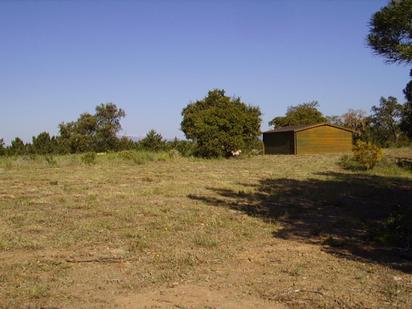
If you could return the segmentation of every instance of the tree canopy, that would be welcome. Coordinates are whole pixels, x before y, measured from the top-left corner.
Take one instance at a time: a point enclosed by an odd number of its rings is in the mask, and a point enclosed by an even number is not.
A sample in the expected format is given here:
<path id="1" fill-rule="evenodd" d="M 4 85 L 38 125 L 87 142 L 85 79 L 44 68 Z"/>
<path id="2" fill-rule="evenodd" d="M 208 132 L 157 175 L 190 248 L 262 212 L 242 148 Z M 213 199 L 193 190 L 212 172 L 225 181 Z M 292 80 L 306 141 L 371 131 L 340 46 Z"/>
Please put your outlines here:
<path id="1" fill-rule="evenodd" d="M 408 63 L 412 62 L 412 0 L 392 0 L 389 4 L 373 15 L 370 22 L 370 33 L 368 37 L 368 43 L 375 53 L 384 56 L 388 62 L 395 63 Z"/>
<path id="2" fill-rule="evenodd" d="M 181 123 L 181 128 L 187 138 L 196 142 L 197 146 L 196 152 L 199 156 L 210 157 L 228 156 L 234 151 L 247 149 L 255 145 L 260 134 L 261 115 L 260 108 L 243 103 L 239 97 L 230 97 L 225 95 L 225 91 L 221 89 L 215 89 L 208 92 L 207 96 L 201 100 L 191 103 L 184 108 L 182 112 L 183 119 Z"/>
<path id="3" fill-rule="evenodd" d="M 59 125 L 60 137 L 67 150 L 72 153 L 90 151 L 102 151 L 115 150 L 118 143 L 118 139 L 117 135 L 121 128 L 120 120 L 125 116 L 125 112 L 112 103 L 109 103 L 97 105 L 95 114 L 85 113 L 81 114 L 76 121 L 66 123 L 62 123 Z"/>
<path id="4" fill-rule="evenodd" d="M 26 153 L 26 146 L 22 139 L 21 139 L 18 137 L 15 138 L 15 139 L 11 141 L 11 146 L 9 147 L 9 151 L 13 154 L 18 155 L 22 155 Z"/>
<path id="5" fill-rule="evenodd" d="M 156 151 L 160 151 L 165 149 L 166 147 L 166 142 L 163 138 L 161 134 L 152 129 L 146 135 L 140 142 L 141 147 L 147 150 Z"/>
<path id="6" fill-rule="evenodd" d="M 6 153 L 6 149 L 5 144 L 3 138 L 0 138 L 0 156 L 5 154 Z"/>
<path id="7" fill-rule="evenodd" d="M 319 104 L 317 101 L 313 101 L 304 103 L 294 106 L 288 107 L 287 111 L 285 116 L 279 116 L 272 119 L 269 123 L 270 126 L 279 127 L 291 126 L 302 125 L 310 125 L 320 123 L 327 122 L 327 118 L 318 110 Z"/>
<path id="8" fill-rule="evenodd" d="M 54 152 L 56 148 L 56 144 L 57 144 L 55 137 L 50 137 L 50 134 L 47 132 L 41 132 L 37 137 L 33 137 L 32 139 L 32 143 L 33 151 L 34 152 L 38 154 L 49 154 Z"/>
<path id="9" fill-rule="evenodd" d="M 370 118 L 371 125 L 374 132 L 375 142 L 387 146 L 391 144 L 397 144 L 400 134 L 400 121 L 401 119 L 403 106 L 399 103 L 395 97 L 389 97 L 387 98 L 381 97 L 379 106 L 373 106 L 371 110 L 372 114 Z"/>
<path id="10" fill-rule="evenodd" d="M 403 92 L 407 101 L 404 105 L 402 113 L 401 126 L 400 124 L 401 129 L 408 137 L 412 139 L 412 81 L 411 79 L 403 91 Z M 410 77 L 412 78 L 412 69 L 410 72 Z"/>

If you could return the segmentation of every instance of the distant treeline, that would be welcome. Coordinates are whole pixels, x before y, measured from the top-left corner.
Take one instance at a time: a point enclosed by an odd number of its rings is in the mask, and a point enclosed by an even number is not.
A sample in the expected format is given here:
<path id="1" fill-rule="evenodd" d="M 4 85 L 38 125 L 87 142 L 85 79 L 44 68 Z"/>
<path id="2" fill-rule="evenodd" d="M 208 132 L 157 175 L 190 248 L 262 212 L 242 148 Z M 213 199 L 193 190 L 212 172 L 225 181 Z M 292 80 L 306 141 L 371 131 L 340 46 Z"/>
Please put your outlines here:
<path id="1" fill-rule="evenodd" d="M 32 143 L 25 143 L 18 137 L 11 141 L 11 145 L 6 148 L 2 139 L 0 139 L 0 155 L 21 155 L 38 154 L 42 155 L 51 154 L 62 154 L 92 152 L 100 152 L 132 150 L 164 151 L 172 149 L 176 149 L 183 155 L 190 155 L 194 146 L 192 142 L 175 138 L 174 140 L 170 141 L 165 140 L 161 135 L 154 130 L 150 130 L 144 138 L 138 141 L 135 141 L 128 137 L 118 137 L 118 134 L 121 129 L 120 119 L 125 117 L 125 112 L 112 103 L 98 105 L 94 114 L 85 113 L 81 114 L 77 120 L 72 122 L 62 123 L 59 126 L 59 134 L 56 136 L 52 136 L 47 132 L 43 132 L 36 136 L 32 136 Z"/>
<path id="2" fill-rule="evenodd" d="M 6 148 L 2 139 L 0 139 L 0 155 L 55 154 L 60 154 L 133 150 L 166 151 L 174 149 L 184 156 L 195 155 L 205 157 L 227 157 L 237 153 L 260 153 L 262 149 L 260 139 L 261 113 L 259 107 L 246 104 L 238 97 L 230 97 L 225 95 L 225 91 L 220 89 L 210 90 L 207 96 L 202 99 L 187 105 L 182 112 L 183 119 L 181 123 L 181 128 L 188 140 L 179 140 L 167 141 L 158 133 L 154 130 L 150 130 L 144 138 L 138 141 L 134 141 L 127 137 L 118 137 L 121 127 L 121 119 L 125 117 L 125 111 L 118 107 L 113 103 L 101 104 L 96 107 L 94 114 L 86 113 L 81 114 L 76 121 L 60 123 L 58 136 L 51 136 L 47 131 L 33 137 L 31 143 L 24 143 L 18 136 Z M 359 110 L 350 110 L 342 116 L 325 116 L 318 109 L 318 102 L 314 101 L 289 107 L 285 115 L 274 117 L 268 124 L 277 127 L 313 124 L 326 122 L 336 125 L 347 127 L 355 131 L 355 138 L 383 147 L 400 146 L 408 145 L 412 139 L 411 120 L 411 87 L 404 90 L 407 103 L 399 104 L 395 97 L 381 98 L 379 105 L 372 107 L 369 116 L 366 112 Z"/>

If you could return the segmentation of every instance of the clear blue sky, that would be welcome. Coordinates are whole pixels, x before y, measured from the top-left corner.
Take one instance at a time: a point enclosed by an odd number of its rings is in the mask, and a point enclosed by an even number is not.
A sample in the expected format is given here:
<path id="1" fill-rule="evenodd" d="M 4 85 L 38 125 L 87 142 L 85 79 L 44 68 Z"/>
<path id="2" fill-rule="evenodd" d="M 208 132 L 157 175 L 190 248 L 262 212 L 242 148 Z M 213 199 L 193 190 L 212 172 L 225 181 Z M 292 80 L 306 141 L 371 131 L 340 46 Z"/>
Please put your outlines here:
<path id="1" fill-rule="evenodd" d="M 113 102 L 124 109 L 128 115 L 123 121 L 123 135 L 142 136 L 152 127 L 168 138 L 184 136 L 179 129 L 182 109 L 189 101 L 203 98 L 211 88 L 224 88 L 228 94 L 240 96 L 245 102 L 260 106 L 263 113 L 262 129 L 266 129 L 268 121 L 275 115 L 283 115 L 288 106 L 311 100 L 319 100 L 322 113 L 328 114 L 342 114 L 350 108 L 369 110 L 383 96 L 396 96 L 403 102 L 402 90 L 408 81 L 409 67 L 385 64 L 383 58 L 373 55 L 366 43 L 369 19 L 373 13 L 386 4 L 387 0 L 235 1 L 179 1 L 175 0 L 163 1 L 79 1 L 22 1 L 0 0 L 0 136 L 8 142 L 17 135 L 27 141 L 34 135 L 46 130 L 56 135 L 58 122 L 75 120 L 81 112 L 93 112 L 96 105 L 103 102 Z"/>

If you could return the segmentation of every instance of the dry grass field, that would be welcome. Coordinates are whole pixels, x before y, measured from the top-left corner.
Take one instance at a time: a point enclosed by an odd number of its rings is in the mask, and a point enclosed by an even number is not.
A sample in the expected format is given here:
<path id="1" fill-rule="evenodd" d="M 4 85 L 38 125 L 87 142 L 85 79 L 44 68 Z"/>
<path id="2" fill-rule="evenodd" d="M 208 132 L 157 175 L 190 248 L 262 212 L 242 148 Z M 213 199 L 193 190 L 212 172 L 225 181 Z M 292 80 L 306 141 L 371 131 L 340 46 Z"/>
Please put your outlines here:
<path id="1" fill-rule="evenodd" d="M 242 159 L 210 160 L 159 157 L 154 161 L 131 160 L 128 156 L 109 154 L 98 157 L 95 165 L 84 165 L 78 156 L 65 156 L 45 159 L 39 158 L 0 159 L 0 308 L 250 308 L 330 308 L 412 308 L 412 258 L 406 250 L 379 245 L 373 231 L 395 207 L 408 207 L 412 202 L 412 171 L 392 165 L 381 165 L 371 172 L 344 171 L 338 164 L 340 155 L 296 156 L 260 156 Z M 387 152 L 388 157 L 412 157 L 411 148 Z"/>

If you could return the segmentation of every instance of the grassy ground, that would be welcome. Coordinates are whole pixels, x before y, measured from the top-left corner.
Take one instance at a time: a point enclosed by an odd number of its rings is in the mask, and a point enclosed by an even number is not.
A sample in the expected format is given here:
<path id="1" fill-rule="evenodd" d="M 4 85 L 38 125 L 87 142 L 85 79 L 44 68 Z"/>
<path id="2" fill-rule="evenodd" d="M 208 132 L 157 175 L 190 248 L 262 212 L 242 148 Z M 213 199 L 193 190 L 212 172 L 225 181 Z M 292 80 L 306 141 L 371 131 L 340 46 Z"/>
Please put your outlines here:
<path id="1" fill-rule="evenodd" d="M 38 307 L 69 308 L 92 307 L 203 308 L 275 307 L 412 308 L 412 258 L 406 250 L 386 246 L 378 229 L 395 208 L 410 206 L 412 199 L 412 172 L 392 164 L 381 164 L 371 172 L 350 172 L 338 167 L 339 155 L 299 156 L 260 156 L 248 159 L 208 160 L 172 158 L 166 154 L 154 155 L 111 154 L 96 157 L 96 164 L 83 164 L 79 155 L 50 158 L 34 158 L 0 159 L 0 307 Z M 412 157 L 411 148 L 386 152 L 387 157 Z"/>

